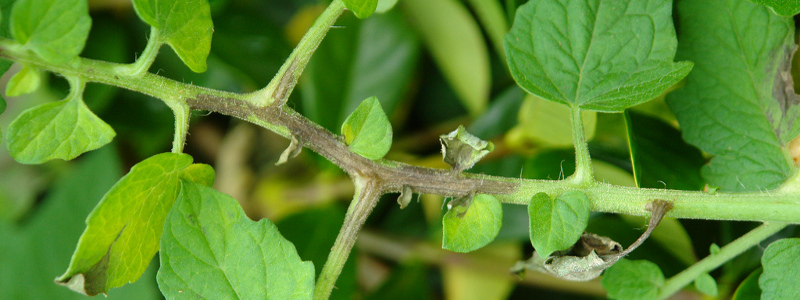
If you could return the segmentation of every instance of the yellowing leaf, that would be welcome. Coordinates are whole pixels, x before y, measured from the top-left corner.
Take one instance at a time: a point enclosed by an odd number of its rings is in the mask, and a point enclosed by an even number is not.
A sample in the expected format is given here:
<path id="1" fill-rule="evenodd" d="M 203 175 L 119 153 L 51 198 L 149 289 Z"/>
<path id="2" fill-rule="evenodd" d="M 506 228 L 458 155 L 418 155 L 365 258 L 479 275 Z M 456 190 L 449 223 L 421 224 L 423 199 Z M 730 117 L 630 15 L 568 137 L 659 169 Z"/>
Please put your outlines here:
<path id="1" fill-rule="evenodd" d="M 207 178 L 211 170 L 210 166 L 204 165 L 193 167 L 191 156 L 185 154 L 163 153 L 149 158 L 135 165 L 130 172 L 117 182 L 101 200 L 87 218 L 87 226 L 79 241 L 67 271 L 55 281 L 76 291 L 89 295 L 95 295 L 137 280 L 144 271 L 159 248 L 159 243 L 164 222 L 179 192 L 180 178 Z"/>
<path id="2" fill-rule="evenodd" d="M 347 144 L 352 151 L 362 156 L 372 160 L 376 160 L 382 158 L 389 151 L 392 141 L 392 129 L 387 116 L 382 110 L 380 102 L 375 97 L 371 97 L 364 100 L 348 117 L 343 124 L 341 130 Z"/>
<path id="3" fill-rule="evenodd" d="M 6 95 L 10 97 L 14 97 L 30 93 L 36 90 L 41 85 L 41 75 L 37 69 L 29 65 L 25 64 L 21 70 L 10 79 L 6 87 Z"/>

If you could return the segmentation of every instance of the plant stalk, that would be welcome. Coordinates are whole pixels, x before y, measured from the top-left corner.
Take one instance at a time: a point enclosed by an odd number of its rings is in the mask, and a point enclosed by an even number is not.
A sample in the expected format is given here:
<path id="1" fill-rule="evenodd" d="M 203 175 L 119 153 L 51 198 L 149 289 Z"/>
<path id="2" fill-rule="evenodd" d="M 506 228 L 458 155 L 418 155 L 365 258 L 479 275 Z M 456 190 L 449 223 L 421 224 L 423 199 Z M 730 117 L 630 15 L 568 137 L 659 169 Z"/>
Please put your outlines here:
<path id="1" fill-rule="evenodd" d="M 586 139 L 582 116 L 582 110 L 576 106 L 572 108 L 571 120 L 576 159 L 576 169 L 574 174 L 566 180 L 578 186 L 588 186 L 594 183 L 594 179 L 590 156 L 588 148 L 588 144 Z"/>
<path id="2" fill-rule="evenodd" d="M 314 299 L 321 300 L 328 299 L 356 241 L 358 233 L 372 210 L 378 201 L 382 192 L 373 179 L 368 181 L 355 175 L 354 180 L 356 191 L 353 200 L 350 204 L 342 227 L 316 283 Z"/>
<path id="3" fill-rule="evenodd" d="M 693 281 L 702 274 L 707 273 L 713 270 L 769 237 L 786 227 L 786 223 L 765 223 L 728 244 L 720 249 L 719 253 L 710 255 L 674 276 L 666 281 L 657 298 L 658 299 L 664 299 L 674 294 Z"/>
<path id="4" fill-rule="evenodd" d="M 309 30 L 305 34 L 293 51 L 267 86 L 249 95 L 256 107 L 265 107 L 277 103 L 279 107 L 284 104 L 292 92 L 298 81 L 300 76 L 310 60 L 313 54 L 329 30 L 344 10 L 346 8 L 341 0 L 334 0 L 330 4 L 317 19 Z"/>

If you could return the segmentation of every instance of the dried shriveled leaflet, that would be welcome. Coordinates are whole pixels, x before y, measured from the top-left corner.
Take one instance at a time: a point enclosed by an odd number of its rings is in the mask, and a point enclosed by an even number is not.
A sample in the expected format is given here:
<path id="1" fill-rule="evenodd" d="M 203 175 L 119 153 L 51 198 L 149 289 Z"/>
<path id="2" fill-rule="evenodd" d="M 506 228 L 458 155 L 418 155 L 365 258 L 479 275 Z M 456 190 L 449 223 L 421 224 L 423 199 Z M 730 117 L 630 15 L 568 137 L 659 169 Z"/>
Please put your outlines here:
<path id="1" fill-rule="evenodd" d="M 646 240 L 672 206 L 670 202 L 662 200 L 656 200 L 648 204 L 647 210 L 651 211 L 651 218 L 646 231 L 629 247 L 624 251 L 620 244 L 608 238 L 589 233 L 584 233 L 576 244 L 568 250 L 555 252 L 544 260 L 535 254 L 527 261 L 520 261 L 511 268 L 511 273 L 520 273 L 526 270 L 532 270 L 550 274 L 566 280 L 577 281 L 587 281 L 598 277 L 603 271 L 634 250 Z"/>

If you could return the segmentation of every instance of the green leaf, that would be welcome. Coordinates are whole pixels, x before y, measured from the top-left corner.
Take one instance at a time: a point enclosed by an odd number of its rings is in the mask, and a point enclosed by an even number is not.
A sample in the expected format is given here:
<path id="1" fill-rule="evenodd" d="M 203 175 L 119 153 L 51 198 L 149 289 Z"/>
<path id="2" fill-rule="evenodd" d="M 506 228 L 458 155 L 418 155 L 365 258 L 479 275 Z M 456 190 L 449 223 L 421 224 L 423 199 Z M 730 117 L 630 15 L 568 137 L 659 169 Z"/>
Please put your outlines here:
<path id="1" fill-rule="evenodd" d="M 619 112 L 626 108 L 651 100 L 661 94 L 688 74 L 692 67 L 690 62 L 673 62 L 677 42 L 672 21 L 672 2 L 659 0 L 605 0 L 572 2 L 567 0 L 530 1 L 518 8 L 516 18 L 510 32 L 505 37 L 506 56 L 513 77 L 523 89 L 545 99 L 590 110 L 610 112 Z"/>
<path id="2" fill-rule="evenodd" d="M 762 273 L 762 269 L 758 268 L 747 276 L 740 284 L 736 289 L 732 297 L 732 300 L 742 300 L 761 299 L 762 292 L 759 286 L 759 278 Z"/>
<path id="3" fill-rule="evenodd" d="M 479 27 L 468 11 L 460 1 L 452 0 L 402 0 L 401 4 L 404 10 L 422 37 L 425 44 L 450 85 L 457 94 L 469 113 L 473 116 L 477 116 L 484 111 L 488 103 L 491 84 L 489 57 L 485 43 Z"/>
<path id="4" fill-rule="evenodd" d="M 300 90 L 302 97 L 303 114 L 313 121 L 332 131 L 336 130 L 353 110 L 366 98 L 373 96 L 378 98 L 387 115 L 392 115 L 395 110 L 406 97 L 407 91 L 417 69 L 421 47 L 418 38 L 400 13 L 396 10 L 387 13 L 375 15 L 361 22 L 349 15 L 343 15 L 337 23 L 349 30 L 333 30 L 329 32 L 312 58 L 301 79 Z"/>
<path id="5" fill-rule="evenodd" d="M 376 160 L 382 158 L 389 151 L 392 141 L 392 129 L 387 117 L 383 111 L 380 103 L 375 97 L 371 97 L 364 100 L 350 115 L 343 124 L 341 130 L 342 134 L 345 138 L 346 143 L 352 151 L 362 156 L 372 160 Z"/>
<path id="6" fill-rule="evenodd" d="M 91 20 L 86 0 L 19 0 L 13 6 L 10 19 L 10 30 L 14 39 L 50 63 L 64 63 L 78 56 L 83 49 L 91 27 Z"/>
<path id="7" fill-rule="evenodd" d="M 179 192 L 180 178 L 201 178 L 207 175 L 211 167 L 206 165 L 191 168 L 192 158 L 188 154 L 163 153 L 151 157 L 137 164 L 105 194 L 86 220 L 87 227 L 81 237 L 67 271 L 56 280 L 60 283 L 78 292 L 90 295 L 95 295 L 137 280 L 159 249 L 159 242 L 164 222 Z"/>
<path id="8" fill-rule="evenodd" d="M 207 68 L 206 61 L 210 51 L 213 28 L 209 4 L 207 0 L 187 0 L 183 1 L 163 0 L 133 0 L 135 10 L 141 19 L 158 30 L 158 39 L 169 44 L 185 64 L 193 71 L 198 73 L 205 72 Z"/>
<path id="9" fill-rule="evenodd" d="M 499 201 L 493 196 L 484 194 L 479 194 L 472 197 L 464 198 L 462 203 L 454 203 L 460 200 L 454 200 L 447 206 L 451 206 L 443 218 L 443 233 L 442 248 L 451 251 L 464 253 L 476 250 L 490 243 L 497 235 L 502 225 L 502 207 Z"/>
<path id="10" fill-rule="evenodd" d="M 53 159 L 71 160 L 85 152 L 99 148 L 111 141 L 115 135 L 114 130 L 89 110 L 82 99 L 83 85 L 79 87 L 73 86 L 69 95 L 65 100 L 43 104 L 27 110 L 20 115 L 8 126 L 8 148 L 12 157 L 20 163 L 37 164 Z"/>
<path id="11" fill-rule="evenodd" d="M 528 208 L 530 223 L 530 239 L 534 248 L 540 257 L 546 258 L 553 252 L 570 248 L 576 243 L 585 229 L 588 223 L 589 214 L 591 210 L 591 203 L 584 193 L 577 191 L 572 191 L 559 195 L 554 198 L 544 193 L 538 193 L 533 196 Z"/>
<path id="12" fill-rule="evenodd" d="M 638 260 L 634 261 L 623 258 L 607 270 L 602 280 L 602 285 L 608 293 L 608 297 L 612 299 L 631 299 L 644 300 L 655 299 L 658 294 L 659 290 L 665 283 L 665 279 L 658 265 L 646 260 Z"/>
<path id="13" fill-rule="evenodd" d="M 69 261 L 72 249 L 84 227 L 84 219 L 97 202 L 122 174 L 122 162 L 113 147 L 107 147 L 88 154 L 76 162 L 63 165 L 45 197 L 37 202 L 37 207 L 26 216 L 25 222 L 14 224 L 0 221 L 0 266 L 0 294 L 4 298 L 22 300 L 54 299 L 65 300 L 85 300 L 87 297 L 64 288 L 53 283 L 53 276 L 63 270 Z M 140 281 L 108 293 L 108 299 L 164 299 L 157 290 L 154 268 L 149 268 Z M 23 175 L 17 172 L 15 176 Z"/>
<path id="14" fill-rule="evenodd" d="M 367 18 L 373 14 L 377 8 L 378 0 L 343 0 L 345 6 L 355 14 L 358 18 L 363 19 Z"/>
<path id="15" fill-rule="evenodd" d="M 247 218 L 236 200 L 211 188 L 189 182 L 183 181 L 179 200 L 170 214 L 164 227 L 165 231 L 161 240 L 162 250 L 160 254 L 161 264 L 157 277 L 161 290 L 167 298 L 248 299 L 311 299 L 314 288 L 314 267 L 312 263 L 302 261 L 291 243 L 282 237 L 273 223 L 265 219 L 255 222 Z"/>
<path id="16" fill-rule="evenodd" d="M 791 89 L 792 81 L 789 73 L 794 46 L 794 24 L 791 18 L 778 17 L 763 7 L 747 1 L 722 1 L 700 0 L 680 2 L 678 8 L 680 20 L 680 40 L 677 57 L 696 62 L 694 70 L 686 79 L 685 86 L 668 95 L 667 102 L 679 121 L 683 137 L 689 143 L 715 156 L 701 171 L 710 186 L 718 186 L 725 191 L 768 190 L 776 187 L 793 173 L 792 161 L 782 147 L 800 133 L 800 122 L 794 122 L 800 115 L 797 97 Z M 708 34 L 708 28 L 715 28 L 715 34 Z"/>
<path id="17" fill-rule="evenodd" d="M 718 291 L 717 284 L 715 280 L 712 276 L 707 273 L 703 273 L 695 279 L 694 284 L 697 290 L 704 294 L 711 296 L 718 296 Z"/>
<path id="18" fill-rule="evenodd" d="M 800 299 L 800 289 L 797 288 L 797 283 L 800 282 L 800 269 L 797 267 L 800 263 L 800 238 L 785 238 L 772 243 L 766 248 L 762 257 L 763 274 L 759 277 L 759 285 L 762 291 L 761 298 L 765 300 L 778 299 Z"/>
<path id="19" fill-rule="evenodd" d="M 699 150 L 683 141 L 680 131 L 665 122 L 653 117 L 626 110 L 625 117 L 627 128 L 627 135 L 634 176 L 638 187 L 645 188 L 665 188 L 683 190 L 702 190 L 704 183 L 699 170 L 705 165 L 706 161 Z"/>
<path id="20" fill-rule="evenodd" d="M 6 88 L 6 95 L 10 97 L 14 97 L 30 93 L 36 90 L 41 84 L 41 74 L 38 69 L 25 63 L 22 69 L 10 79 Z"/>
<path id="21" fill-rule="evenodd" d="M 799 13 L 800 13 L 800 1 L 784 0 L 749 0 L 755 3 L 763 5 L 769 7 L 775 14 L 786 17 L 791 17 Z"/>

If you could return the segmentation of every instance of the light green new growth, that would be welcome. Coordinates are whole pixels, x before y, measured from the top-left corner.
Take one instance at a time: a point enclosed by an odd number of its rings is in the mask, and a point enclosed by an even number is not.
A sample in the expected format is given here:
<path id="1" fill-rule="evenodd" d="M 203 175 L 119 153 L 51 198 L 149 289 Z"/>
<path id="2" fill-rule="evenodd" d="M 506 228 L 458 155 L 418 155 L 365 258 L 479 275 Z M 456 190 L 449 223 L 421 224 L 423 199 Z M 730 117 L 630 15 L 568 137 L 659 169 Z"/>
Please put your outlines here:
<path id="1" fill-rule="evenodd" d="M 341 132 L 350 150 L 362 156 L 372 160 L 377 160 L 386 155 L 390 149 L 393 135 L 391 125 L 377 98 L 371 97 L 364 100 L 348 117 L 342 125 Z"/>
<path id="2" fill-rule="evenodd" d="M 448 207 L 450 207 L 442 219 L 443 227 L 443 233 L 442 248 L 456 252 L 466 253 L 476 250 L 490 243 L 497 235 L 502 225 L 502 207 L 499 201 L 491 195 L 479 194 L 469 198 L 463 198 L 451 201 Z"/>
<path id="3" fill-rule="evenodd" d="M 530 239 L 536 251 L 541 258 L 546 259 L 552 252 L 568 249 L 576 243 L 586 228 L 591 210 L 591 203 L 585 194 L 577 191 L 572 191 L 552 197 L 542 192 L 534 195 L 528 206 L 528 211 L 530 223 Z"/>

